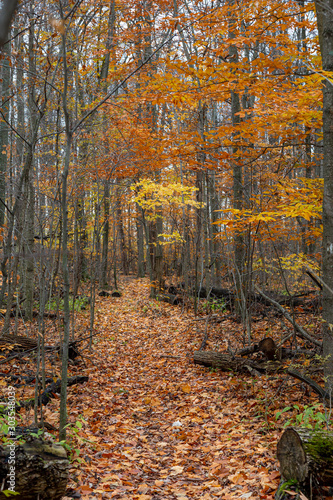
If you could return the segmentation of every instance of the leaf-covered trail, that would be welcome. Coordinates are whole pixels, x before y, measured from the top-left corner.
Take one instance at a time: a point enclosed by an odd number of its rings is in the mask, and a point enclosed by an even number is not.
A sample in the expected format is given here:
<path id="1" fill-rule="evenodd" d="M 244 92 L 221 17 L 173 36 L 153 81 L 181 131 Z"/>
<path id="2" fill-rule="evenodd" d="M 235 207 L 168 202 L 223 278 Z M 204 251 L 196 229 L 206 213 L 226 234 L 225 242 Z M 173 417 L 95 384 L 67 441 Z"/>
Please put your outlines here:
<path id="1" fill-rule="evenodd" d="M 95 327 L 100 334 L 94 337 L 94 352 L 85 371 L 91 378 L 85 388 L 78 386 L 73 389 L 70 412 L 71 421 L 82 414 L 87 423 L 78 435 L 90 441 L 81 445 L 81 455 L 86 462 L 75 470 L 74 475 L 83 498 L 123 498 L 140 500 L 263 498 L 272 499 L 279 480 L 275 455 L 278 431 L 265 432 L 264 425 L 268 418 L 267 410 L 272 404 L 267 393 L 266 378 L 256 381 L 219 372 L 213 372 L 192 363 L 192 351 L 199 348 L 202 338 L 203 323 L 193 321 L 193 314 L 181 314 L 181 308 L 150 301 L 147 283 L 143 280 L 130 280 L 123 287 L 123 298 L 98 299 Z M 268 389 L 275 391 L 273 379 Z"/>

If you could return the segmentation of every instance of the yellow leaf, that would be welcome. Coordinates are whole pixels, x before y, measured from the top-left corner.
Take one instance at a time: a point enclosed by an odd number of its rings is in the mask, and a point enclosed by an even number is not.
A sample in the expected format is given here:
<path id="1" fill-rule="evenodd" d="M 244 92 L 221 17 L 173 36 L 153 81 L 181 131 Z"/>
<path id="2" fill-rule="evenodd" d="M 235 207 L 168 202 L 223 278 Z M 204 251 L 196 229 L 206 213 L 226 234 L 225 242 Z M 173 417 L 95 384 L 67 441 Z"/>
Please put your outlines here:
<path id="1" fill-rule="evenodd" d="M 185 384 L 181 386 L 182 393 L 183 391 L 184 393 L 189 394 L 191 391 L 191 386 L 189 384 Z"/>
<path id="2" fill-rule="evenodd" d="M 243 473 L 236 473 L 238 474 L 231 475 L 230 474 L 229 479 L 232 483 L 237 484 L 242 484 L 244 481 L 244 477 Z"/>

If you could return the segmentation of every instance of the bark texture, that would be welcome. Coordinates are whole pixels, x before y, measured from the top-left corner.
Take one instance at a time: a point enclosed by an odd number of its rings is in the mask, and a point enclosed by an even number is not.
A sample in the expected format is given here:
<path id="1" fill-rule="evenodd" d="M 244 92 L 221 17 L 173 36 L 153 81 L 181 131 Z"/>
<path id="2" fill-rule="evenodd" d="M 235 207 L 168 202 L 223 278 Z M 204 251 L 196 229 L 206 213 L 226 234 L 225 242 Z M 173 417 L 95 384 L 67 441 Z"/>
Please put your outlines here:
<path id="1" fill-rule="evenodd" d="M 59 444 L 47 444 L 38 439 L 15 447 L 15 492 L 20 493 L 13 498 L 20 500 L 54 500 L 60 500 L 64 495 L 66 490 L 69 470 L 69 462 L 64 448 Z M 11 450 L 7 447 L 0 446 L 0 483 L 4 485 L 4 489 L 9 489 L 8 479 L 7 475 L 9 471 L 8 461 Z M 0 499 L 8 498 L 4 493 L 0 492 Z"/>
<path id="2" fill-rule="evenodd" d="M 224 371 L 245 372 L 249 373 L 253 371 L 257 372 L 272 371 L 279 371 L 279 364 L 271 362 L 268 365 L 266 362 L 260 363 L 252 360 L 234 356 L 233 354 L 211 351 L 199 351 L 194 351 L 193 358 L 195 364 L 199 364 L 208 367 L 217 368 Z"/>
<path id="3" fill-rule="evenodd" d="M 333 289 L 333 85 L 327 78 L 323 82 L 323 130 L 324 152 L 323 168 L 324 176 L 323 219 L 323 278 L 328 287 Z M 333 72 L 333 0 L 316 0 L 316 7 L 320 45 L 321 49 L 323 71 Z M 332 393 L 333 385 L 333 296 L 325 286 L 323 289 L 323 355 L 325 360 L 324 369 L 327 389 Z"/>

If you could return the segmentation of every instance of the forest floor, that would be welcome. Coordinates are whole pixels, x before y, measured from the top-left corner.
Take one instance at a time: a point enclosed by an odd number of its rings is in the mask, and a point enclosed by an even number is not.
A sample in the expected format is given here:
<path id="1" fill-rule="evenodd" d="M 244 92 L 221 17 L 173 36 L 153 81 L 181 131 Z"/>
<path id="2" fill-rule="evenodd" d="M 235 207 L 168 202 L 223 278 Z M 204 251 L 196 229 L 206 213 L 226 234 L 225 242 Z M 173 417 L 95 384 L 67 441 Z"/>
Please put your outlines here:
<path id="1" fill-rule="evenodd" d="M 182 306 L 173 306 L 150 299 L 148 281 L 125 277 L 120 284 L 123 297 L 97 297 L 94 337 L 91 350 L 82 351 L 84 358 L 70 368 L 70 375 L 89 375 L 89 382 L 68 388 L 68 409 L 71 425 L 67 431 L 73 457 L 68 494 L 76 492 L 76 499 L 117 499 L 150 500 L 273 499 L 280 480 L 276 455 L 276 446 L 288 418 L 295 421 L 297 415 L 318 403 L 318 398 L 295 380 L 282 373 L 254 377 L 212 370 L 193 364 L 193 352 L 199 349 L 204 335 L 205 321 L 196 321 L 192 311 L 182 311 Z M 229 318 L 219 323 L 209 324 L 207 349 L 225 351 L 229 342 L 232 348 L 243 347 L 242 326 Z M 254 323 L 253 340 L 257 341 L 266 336 L 272 336 L 278 341 L 284 334 L 279 319 L 274 323 L 263 320 Z M 53 399 L 44 409 L 44 418 L 49 424 L 58 425 L 59 400 Z M 89 310 L 77 313 L 76 332 L 84 336 L 89 330 Z M 53 359 L 51 370 L 55 377 L 60 373 L 59 361 Z M 11 371 L 22 371 L 21 361 L 11 361 Z M 277 419 L 277 414 L 288 406 L 293 408 Z M 22 419 L 26 421 L 33 417 L 22 413 Z M 30 396 L 28 388 L 21 397 Z"/>

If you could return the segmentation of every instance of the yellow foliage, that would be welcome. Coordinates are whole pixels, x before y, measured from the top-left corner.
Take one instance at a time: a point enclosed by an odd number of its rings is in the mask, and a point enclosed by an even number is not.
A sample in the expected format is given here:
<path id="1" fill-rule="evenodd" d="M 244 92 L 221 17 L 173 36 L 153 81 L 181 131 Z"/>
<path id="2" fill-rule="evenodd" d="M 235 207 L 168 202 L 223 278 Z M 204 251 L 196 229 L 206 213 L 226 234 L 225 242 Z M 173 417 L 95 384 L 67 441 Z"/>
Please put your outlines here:
<path id="1" fill-rule="evenodd" d="M 134 192 L 133 201 L 139 204 L 145 213 L 146 220 L 156 220 L 157 218 L 165 216 L 167 211 L 177 210 L 186 207 L 199 208 L 204 205 L 196 201 L 194 197 L 197 188 L 190 186 L 185 186 L 178 182 L 163 182 L 157 183 L 150 179 L 142 179 L 130 188 Z M 159 244 L 164 245 L 179 243 L 183 243 L 184 241 L 179 232 L 175 229 L 171 234 L 163 233 L 158 235 L 159 240 Z"/>
<path id="2" fill-rule="evenodd" d="M 198 208 L 202 205 L 194 199 L 194 192 L 198 189 L 194 187 L 188 187 L 176 182 L 170 183 L 157 183 L 149 179 L 145 179 L 138 182 L 130 189 L 135 192 L 133 200 L 139 204 L 143 209 L 148 211 L 152 215 L 161 209 L 172 205 L 179 208 L 185 206 L 190 206 Z"/>

